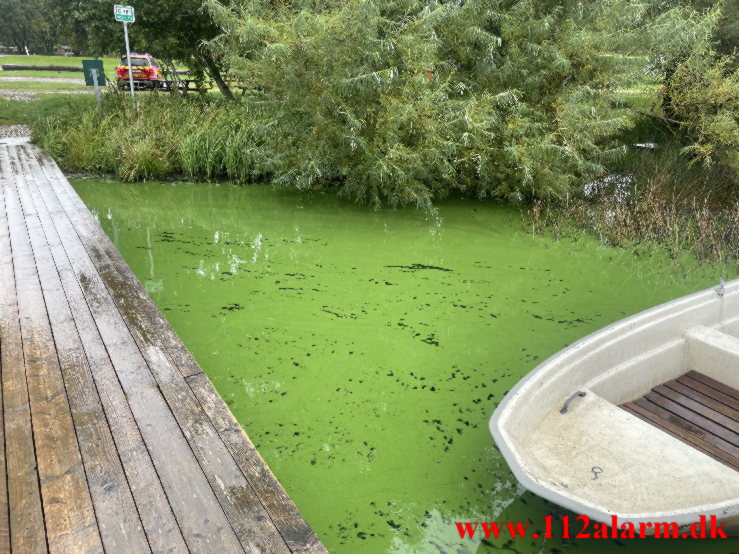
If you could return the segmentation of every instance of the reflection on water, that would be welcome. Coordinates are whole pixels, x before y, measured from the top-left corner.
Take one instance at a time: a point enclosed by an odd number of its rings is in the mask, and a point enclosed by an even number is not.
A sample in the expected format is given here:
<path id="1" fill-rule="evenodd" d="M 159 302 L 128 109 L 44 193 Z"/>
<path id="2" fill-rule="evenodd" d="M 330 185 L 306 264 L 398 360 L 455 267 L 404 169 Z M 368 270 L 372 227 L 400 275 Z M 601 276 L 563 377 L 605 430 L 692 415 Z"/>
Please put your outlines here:
<path id="1" fill-rule="evenodd" d="M 459 539 L 455 521 L 530 521 L 541 530 L 542 518 L 557 508 L 521 490 L 492 443 L 487 427 L 489 416 L 506 391 L 539 362 L 585 334 L 652 305 L 715 284 L 719 276 L 711 268 L 673 275 L 668 263 L 655 258 L 641 260 L 590 241 L 553 241 L 528 235 L 516 210 L 478 201 L 450 200 L 430 216 L 413 210 L 377 211 L 351 205 L 325 194 L 305 194 L 259 186 L 240 187 L 193 184 L 128 184 L 78 180 L 73 184 L 210 378 L 305 516 L 332 552 L 473 552 L 503 548 L 511 552 L 669 551 L 657 541 L 636 542 L 563 540 Z M 725 552 L 719 544 L 702 546 L 703 551 Z"/>

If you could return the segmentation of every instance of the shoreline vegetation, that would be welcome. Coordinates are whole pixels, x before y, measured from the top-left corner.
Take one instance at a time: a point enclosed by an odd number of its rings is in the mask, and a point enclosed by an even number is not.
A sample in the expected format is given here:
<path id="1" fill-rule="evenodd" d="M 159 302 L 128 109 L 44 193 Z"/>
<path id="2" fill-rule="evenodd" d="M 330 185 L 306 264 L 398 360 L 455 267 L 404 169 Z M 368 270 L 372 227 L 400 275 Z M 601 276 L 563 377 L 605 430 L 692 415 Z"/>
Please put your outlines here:
<path id="1" fill-rule="evenodd" d="M 625 201 L 615 199 L 613 195 L 604 194 L 593 198 L 576 198 L 564 203 L 551 204 L 536 199 L 526 211 L 525 215 L 533 234 L 551 233 L 557 239 L 568 236 L 578 231 L 584 231 L 598 238 L 602 244 L 627 249 L 636 255 L 647 253 L 656 245 L 680 265 L 688 255 L 699 263 L 713 263 L 723 268 L 728 279 L 739 273 L 739 203 L 719 209 L 712 208 L 707 202 L 693 197 L 687 203 L 664 195 L 664 191 L 652 186 L 643 191 L 634 190 L 634 197 Z"/>
<path id="2" fill-rule="evenodd" d="M 679 145 L 667 143 L 662 148 L 636 150 L 608 176 L 586 184 L 578 193 L 554 201 L 535 199 L 526 208 L 526 217 L 534 234 L 551 233 L 555 238 L 571 235 L 573 230 L 583 230 L 599 239 L 602 244 L 629 249 L 636 254 L 647 253 L 654 244 L 665 251 L 670 258 L 679 262 L 688 254 L 699 263 L 716 263 L 725 268 L 728 276 L 739 273 L 739 192 L 730 171 L 722 166 L 703 167 L 692 164 Z"/>
<path id="3" fill-rule="evenodd" d="M 435 4 L 405 0 L 381 3 L 353 0 L 343 3 L 297 0 L 285 6 L 255 1 L 235 9 L 228 1 L 206 0 L 203 9 L 215 25 L 201 46 L 241 88 L 244 94 L 208 94 L 185 98 L 167 94 L 137 94 L 139 110 L 133 111 L 129 96 L 111 91 L 105 98 L 106 117 L 101 123 L 94 111 L 74 106 L 34 123 L 34 139 L 69 170 L 109 173 L 124 181 L 170 178 L 178 174 L 194 179 L 268 183 L 302 189 L 329 188 L 360 203 L 376 206 L 412 205 L 432 210 L 434 201 L 453 193 L 505 200 L 525 207 L 534 231 L 571 225 L 593 231 L 604 243 L 625 246 L 648 240 L 664 244 L 672 255 L 688 249 L 699 261 L 737 261 L 739 194 L 739 86 L 733 4 L 690 2 L 536 2 L 532 0 L 472 0 L 463 3 Z"/>

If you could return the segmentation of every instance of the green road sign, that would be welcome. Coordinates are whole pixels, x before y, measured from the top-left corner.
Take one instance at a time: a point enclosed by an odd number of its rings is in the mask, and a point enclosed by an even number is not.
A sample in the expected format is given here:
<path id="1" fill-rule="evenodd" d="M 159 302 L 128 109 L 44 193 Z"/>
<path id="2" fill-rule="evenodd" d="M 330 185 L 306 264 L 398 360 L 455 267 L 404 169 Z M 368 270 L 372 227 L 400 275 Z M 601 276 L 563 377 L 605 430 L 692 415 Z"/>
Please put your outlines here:
<path id="1" fill-rule="evenodd" d="M 86 86 L 94 86 L 95 84 L 91 71 L 93 69 L 97 70 L 98 82 L 98 86 L 105 86 L 106 82 L 106 78 L 104 74 L 103 60 L 82 60 L 85 82 Z"/>
<path id="2" fill-rule="evenodd" d="M 115 4 L 114 9 L 115 20 L 120 22 L 133 23 L 135 20 L 134 9 L 132 6 L 116 5 Z"/>

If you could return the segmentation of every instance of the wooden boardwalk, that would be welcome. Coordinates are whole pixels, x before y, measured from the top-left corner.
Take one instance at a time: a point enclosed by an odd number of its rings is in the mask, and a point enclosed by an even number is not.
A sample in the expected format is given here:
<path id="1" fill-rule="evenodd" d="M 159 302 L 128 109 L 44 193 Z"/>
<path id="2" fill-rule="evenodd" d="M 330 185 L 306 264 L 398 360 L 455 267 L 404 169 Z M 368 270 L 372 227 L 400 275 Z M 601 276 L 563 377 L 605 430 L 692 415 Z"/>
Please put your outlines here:
<path id="1" fill-rule="evenodd" d="M 625 410 L 729 467 L 739 471 L 739 391 L 696 371 L 690 371 L 684 375 L 654 388 L 642 398 L 620 405 Z"/>
<path id="2" fill-rule="evenodd" d="M 0 146 L 0 399 L 2 421 L 0 433 L 0 483 L 0 553 L 71 552 L 326 552 L 201 370 L 53 161 L 34 145 Z"/>

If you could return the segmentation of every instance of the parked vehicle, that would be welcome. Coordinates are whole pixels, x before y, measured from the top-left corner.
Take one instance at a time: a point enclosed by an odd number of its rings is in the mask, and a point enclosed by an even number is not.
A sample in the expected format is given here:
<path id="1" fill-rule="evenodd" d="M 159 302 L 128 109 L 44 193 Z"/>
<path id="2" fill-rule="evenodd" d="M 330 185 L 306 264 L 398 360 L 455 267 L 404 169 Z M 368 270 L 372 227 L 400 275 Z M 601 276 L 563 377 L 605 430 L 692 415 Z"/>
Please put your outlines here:
<path id="1" fill-rule="evenodd" d="M 150 53 L 130 53 L 134 90 L 165 90 L 170 91 L 177 89 L 183 94 L 202 90 L 202 84 L 196 80 L 188 78 L 189 71 L 174 70 L 166 73 L 159 63 Z M 127 58 L 124 54 L 121 58 L 121 64 L 116 67 L 116 82 L 119 89 L 129 89 L 129 79 Z"/>
<path id="2" fill-rule="evenodd" d="M 151 54 L 145 53 L 131 53 L 130 56 L 133 81 L 135 90 L 151 90 L 166 87 L 166 82 L 163 71 L 159 63 Z M 127 61 L 127 56 L 121 56 L 121 64 L 116 67 L 116 80 L 118 88 L 125 89 L 129 87 L 129 77 Z"/>

